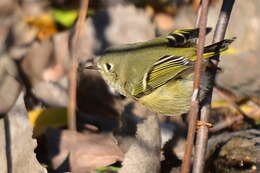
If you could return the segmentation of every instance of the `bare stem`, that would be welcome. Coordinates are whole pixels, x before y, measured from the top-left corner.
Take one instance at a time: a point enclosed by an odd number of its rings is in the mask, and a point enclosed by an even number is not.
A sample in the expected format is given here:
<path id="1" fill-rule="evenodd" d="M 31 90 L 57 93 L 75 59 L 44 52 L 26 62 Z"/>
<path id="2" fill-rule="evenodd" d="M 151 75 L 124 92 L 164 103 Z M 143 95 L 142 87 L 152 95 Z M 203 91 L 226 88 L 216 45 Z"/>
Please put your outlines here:
<path id="1" fill-rule="evenodd" d="M 79 16 L 78 20 L 77 20 L 75 33 L 73 36 L 71 46 L 71 50 L 72 62 L 69 74 L 69 95 L 68 114 L 68 126 L 70 130 L 76 131 L 76 99 L 77 79 L 77 73 L 78 63 L 77 48 L 79 44 L 80 34 L 83 27 L 85 18 L 87 14 L 89 0 L 81 0 L 81 4 Z"/>
<path id="2" fill-rule="evenodd" d="M 197 48 L 197 59 L 195 65 L 195 71 L 194 82 L 193 89 L 194 87 L 192 99 L 191 108 L 189 116 L 190 117 L 189 122 L 188 134 L 187 138 L 185 154 L 184 156 L 182 168 L 182 173 L 189 173 L 190 171 L 191 160 L 193 143 L 194 143 L 194 139 L 196 130 L 196 125 L 198 116 L 199 108 L 199 98 L 200 82 L 201 76 L 202 62 L 202 58 L 204 50 L 205 39 L 206 29 L 206 25 L 208 9 L 208 5 L 209 1 L 207 0 L 202 0 L 202 5 L 200 13 L 199 25 L 200 27 L 199 34 L 199 38 Z"/>
<path id="3" fill-rule="evenodd" d="M 237 105 L 235 101 L 222 91 L 219 89 L 215 87 L 213 91 L 214 92 L 224 99 L 226 101 L 236 110 L 242 115 L 246 117 L 249 116 L 238 106 L 240 105 Z"/>
<path id="4" fill-rule="evenodd" d="M 232 125 L 237 122 L 243 120 L 244 116 L 240 114 L 241 115 L 238 115 L 234 117 L 228 118 L 222 122 L 219 123 L 213 126 L 214 127 L 209 130 L 211 133 L 215 133 L 220 131 L 231 126 Z"/>
<path id="5" fill-rule="evenodd" d="M 237 105 L 235 101 L 232 99 L 225 93 L 216 87 L 215 87 L 213 91 L 214 92 L 218 94 L 220 96 L 225 100 L 230 103 L 230 105 L 240 113 L 240 115 L 244 116 L 243 117 L 243 120 L 249 123 L 250 124 L 254 124 L 254 120 L 253 120 L 250 118 L 249 117 L 239 106 L 240 105 Z"/>
<path id="6" fill-rule="evenodd" d="M 221 10 L 219 15 L 218 22 L 217 21 L 215 32 L 214 31 L 213 43 L 220 41 L 224 39 L 227 28 L 231 14 L 232 10 L 235 0 L 223 0 L 223 2 Z"/>
<path id="7" fill-rule="evenodd" d="M 202 173 L 204 170 L 206 151 L 208 139 L 208 134 L 209 130 L 207 126 L 202 126 L 198 129 L 197 133 L 196 150 L 195 159 L 194 157 L 193 172 L 196 173 Z M 233 5 L 234 4 L 234 0 L 223 0 L 223 2 L 222 6 L 218 20 L 216 27 L 216 29 L 214 34 L 213 43 L 216 42 L 223 40 L 225 35 Z M 210 108 L 212 96 L 213 87 L 213 83 L 212 82 L 212 86 L 209 86 L 211 91 L 208 95 L 208 97 L 204 104 L 202 105 L 201 109 L 201 113 L 200 120 L 203 121 L 208 121 L 210 112 Z M 213 80 L 214 81 L 215 81 L 215 77 L 217 70 L 212 70 L 212 72 L 211 76 Z M 219 58 L 217 56 L 217 61 L 213 62 L 216 66 L 217 67 Z"/>

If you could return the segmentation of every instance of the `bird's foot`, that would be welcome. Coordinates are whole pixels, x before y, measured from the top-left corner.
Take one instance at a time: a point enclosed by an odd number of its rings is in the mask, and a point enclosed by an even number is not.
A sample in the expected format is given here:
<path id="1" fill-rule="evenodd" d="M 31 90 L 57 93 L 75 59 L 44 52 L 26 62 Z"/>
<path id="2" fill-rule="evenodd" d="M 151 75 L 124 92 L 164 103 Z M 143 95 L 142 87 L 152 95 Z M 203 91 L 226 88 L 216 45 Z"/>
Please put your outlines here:
<path id="1" fill-rule="evenodd" d="M 196 125 L 197 129 L 201 127 L 202 126 L 207 126 L 208 128 L 212 128 L 213 126 L 214 125 L 205 121 L 200 120 L 199 121 L 198 120 Z"/>

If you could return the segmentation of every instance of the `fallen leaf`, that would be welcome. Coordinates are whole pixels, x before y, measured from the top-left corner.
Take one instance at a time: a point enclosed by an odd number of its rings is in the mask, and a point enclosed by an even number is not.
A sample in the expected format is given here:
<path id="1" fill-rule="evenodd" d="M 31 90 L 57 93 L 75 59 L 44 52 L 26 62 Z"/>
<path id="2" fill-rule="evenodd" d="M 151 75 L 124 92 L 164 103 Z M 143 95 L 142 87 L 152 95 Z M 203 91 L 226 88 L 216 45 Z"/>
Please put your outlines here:
<path id="1" fill-rule="evenodd" d="M 96 170 L 97 172 L 101 172 L 114 171 L 119 171 L 120 169 L 120 168 L 112 166 L 108 166 L 110 167 L 98 168 Z"/>
<path id="2" fill-rule="evenodd" d="M 47 137 L 48 143 L 50 142 L 49 148 L 51 148 L 51 161 L 54 168 L 58 168 L 66 159 L 70 152 L 70 161 L 71 171 L 79 173 L 91 169 L 95 169 L 108 166 L 118 161 L 123 161 L 123 154 L 119 147 L 118 147 L 117 143 L 115 139 L 111 133 L 102 133 L 98 134 L 94 133 L 79 133 L 67 130 L 60 131 L 52 129 L 47 132 Z M 58 146 L 53 145 L 54 140 L 59 141 L 57 142 Z M 56 132 L 56 137 L 54 136 Z"/>
<path id="3" fill-rule="evenodd" d="M 248 117 L 253 119 L 256 120 L 260 119 L 260 107 L 249 100 L 249 101 L 246 102 L 237 106 L 241 107 L 240 108 Z M 229 103 L 223 100 L 217 100 L 212 103 L 212 108 L 229 108 L 232 112 L 234 114 L 240 114 L 237 110 L 233 108 L 233 106 Z"/>
<path id="4" fill-rule="evenodd" d="M 53 19 L 51 15 L 47 14 L 41 14 L 43 15 L 35 16 L 28 16 L 24 18 L 24 21 L 34 28 L 38 30 L 37 37 L 38 39 L 42 40 L 51 36 L 57 32 L 57 29 Z"/>
<path id="5" fill-rule="evenodd" d="M 69 28 L 67 27 L 71 27 L 74 23 L 78 16 L 78 11 L 73 9 L 65 9 L 67 10 L 59 9 L 53 9 L 52 11 L 52 15 L 55 21 L 63 26 Z"/>
<path id="6" fill-rule="evenodd" d="M 45 109 L 37 109 L 33 110 L 28 113 L 30 123 L 33 128 L 33 136 L 37 137 L 38 136 L 42 135 L 46 130 L 46 129 L 51 127 L 54 128 L 65 126 L 67 123 L 67 109 L 65 108 L 49 108 Z"/>

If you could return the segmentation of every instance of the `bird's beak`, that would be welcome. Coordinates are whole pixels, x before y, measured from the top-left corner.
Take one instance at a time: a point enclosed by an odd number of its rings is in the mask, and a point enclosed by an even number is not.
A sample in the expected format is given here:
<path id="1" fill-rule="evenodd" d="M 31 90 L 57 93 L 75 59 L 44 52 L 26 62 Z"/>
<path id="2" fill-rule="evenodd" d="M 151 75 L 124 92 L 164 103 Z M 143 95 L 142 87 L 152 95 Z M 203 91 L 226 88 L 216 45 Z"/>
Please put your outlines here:
<path id="1" fill-rule="evenodd" d="M 95 70 L 99 70 L 99 69 L 96 64 L 97 63 L 95 63 L 92 61 L 84 61 L 86 62 L 81 62 L 79 65 L 79 69 L 78 67 L 79 71 L 83 71 L 84 69 Z"/>
<path id="2" fill-rule="evenodd" d="M 99 68 L 95 65 L 89 65 L 84 67 L 85 69 L 94 70 L 99 70 Z"/>

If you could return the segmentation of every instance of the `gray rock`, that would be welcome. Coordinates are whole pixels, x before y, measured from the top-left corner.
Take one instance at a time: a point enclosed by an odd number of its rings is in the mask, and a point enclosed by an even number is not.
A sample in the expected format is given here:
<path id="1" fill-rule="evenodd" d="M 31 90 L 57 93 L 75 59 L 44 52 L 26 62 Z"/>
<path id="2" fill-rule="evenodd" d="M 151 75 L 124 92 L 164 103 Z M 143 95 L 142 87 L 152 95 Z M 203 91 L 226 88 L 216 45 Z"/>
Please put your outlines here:
<path id="1" fill-rule="evenodd" d="M 150 115 L 143 123 L 138 125 L 137 130 L 137 141 L 134 142 L 130 147 L 128 151 L 125 155 L 125 160 L 124 158 L 123 166 L 120 170 L 119 172 L 122 173 L 159 173 L 160 171 L 160 153 L 161 143 L 159 121 L 157 116 L 155 115 Z"/>
<path id="2" fill-rule="evenodd" d="M 208 160 L 206 165 L 206 172 L 217 172 L 230 173 L 228 172 L 237 173 L 255 173 L 259 172 L 260 168 L 260 156 L 259 158 L 260 152 L 260 131 L 257 129 L 250 129 L 248 130 L 243 130 L 235 132 L 230 133 L 228 132 L 217 135 L 211 137 L 208 143 L 208 147 L 207 156 Z"/>
<path id="3" fill-rule="evenodd" d="M 123 5 L 120 4 L 110 7 L 106 10 L 99 13 L 88 20 L 87 25 L 87 30 L 95 34 L 95 39 L 94 37 L 95 44 L 93 44 L 93 48 L 97 54 L 101 53 L 108 47 L 112 45 L 131 43 L 149 40 L 155 37 L 155 28 L 151 21 L 150 17 L 143 11 L 138 9 L 131 5 Z"/>
<path id="4" fill-rule="evenodd" d="M 0 101 L 1 99 L 0 108 L 0 113 L 5 113 L 9 111 L 15 103 L 21 91 L 22 87 L 20 82 L 19 81 L 19 73 L 17 69 L 17 67 L 15 63 L 10 57 L 4 56 L 5 57 L 0 57 Z"/>

